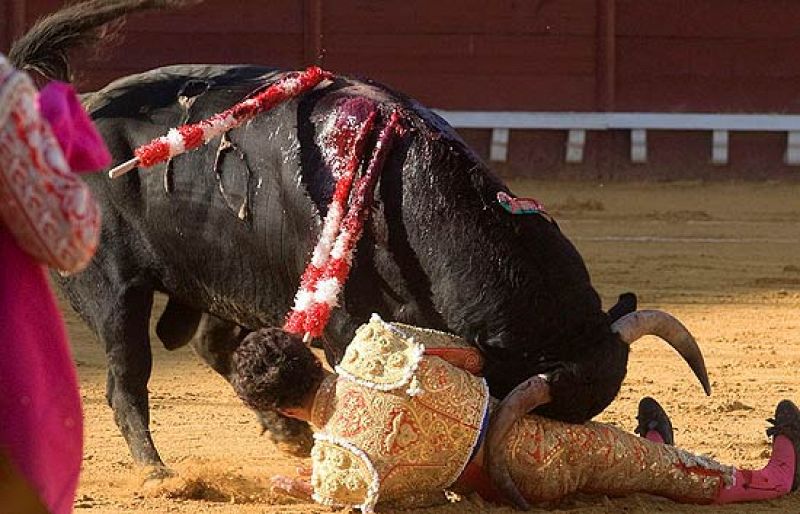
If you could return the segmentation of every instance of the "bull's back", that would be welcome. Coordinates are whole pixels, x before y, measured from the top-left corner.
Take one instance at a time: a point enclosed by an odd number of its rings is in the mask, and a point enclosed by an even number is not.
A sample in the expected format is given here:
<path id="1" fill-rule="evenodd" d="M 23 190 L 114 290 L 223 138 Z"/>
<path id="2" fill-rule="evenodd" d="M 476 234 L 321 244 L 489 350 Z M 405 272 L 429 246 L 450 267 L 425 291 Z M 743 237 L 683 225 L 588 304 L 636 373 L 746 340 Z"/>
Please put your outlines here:
<path id="1" fill-rule="evenodd" d="M 286 312 L 302 267 L 314 211 L 310 201 L 297 192 L 296 171 L 298 164 L 287 157 L 297 140 L 294 118 L 297 107 L 290 102 L 229 133 L 224 142 L 218 138 L 199 149 L 174 158 L 171 162 L 135 172 L 113 181 L 99 175 L 91 178 L 92 187 L 106 214 L 100 252 L 113 252 L 143 277 L 152 280 L 154 287 L 185 304 L 246 325 L 279 323 Z M 169 128 L 198 121 L 229 107 L 275 77 L 268 69 L 251 67 L 186 67 L 169 67 L 117 81 L 88 99 L 87 104 L 117 163 L 130 158 L 134 148 L 164 134 Z M 303 228 L 292 222 L 293 213 L 305 221 Z"/>

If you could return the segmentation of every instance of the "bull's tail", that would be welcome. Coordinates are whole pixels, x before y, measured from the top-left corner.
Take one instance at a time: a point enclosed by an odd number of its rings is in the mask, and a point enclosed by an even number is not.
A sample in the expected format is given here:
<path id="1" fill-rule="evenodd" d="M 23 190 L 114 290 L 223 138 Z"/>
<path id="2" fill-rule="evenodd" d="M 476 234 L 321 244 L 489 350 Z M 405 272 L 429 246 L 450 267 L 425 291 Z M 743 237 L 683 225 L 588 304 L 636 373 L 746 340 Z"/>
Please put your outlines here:
<path id="1" fill-rule="evenodd" d="M 69 50 L 99 43 L 120 28 L 126 15 L 146 10 L 171 8 L 198 3 L 204 0 L 90 0 L 67 7 L 39 20 L 30 30 L 13 44 L 8 55 L 10 61 L 17 68 L 37 72 L 50 79 L 66 81 L 70 81 L 72 77 L 68 56 Z"/>

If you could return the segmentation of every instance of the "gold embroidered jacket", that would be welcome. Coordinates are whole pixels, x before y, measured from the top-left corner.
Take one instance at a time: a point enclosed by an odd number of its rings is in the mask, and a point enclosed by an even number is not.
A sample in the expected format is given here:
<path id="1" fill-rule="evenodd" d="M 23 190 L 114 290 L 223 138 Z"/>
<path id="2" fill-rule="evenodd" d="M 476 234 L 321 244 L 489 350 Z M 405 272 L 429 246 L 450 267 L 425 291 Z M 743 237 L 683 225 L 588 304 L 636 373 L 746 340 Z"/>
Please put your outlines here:
<path id="1" fill-rule="evenodd" d="M 337 369 L 338 377 L 330 377 L 320 388 L 312 415 L 315 424 L 320 426 L 312 452 L 314 500 L 330 505 L 354 506 L 370 512 L 379 500 L 397 500 L 414 493 L 444 490 L 458 478 L 475 450 L 487 412 L 489 394 L 484 380 L 457 368 L 438 356 L 426 355 L 426 344 L 449 351 L 462 344 L 454 336 L 397 324 L 387 324 L 375 316 L 360 328 Z M 479 367 L 479 355 L 466 348 L 460 360 Z"/>

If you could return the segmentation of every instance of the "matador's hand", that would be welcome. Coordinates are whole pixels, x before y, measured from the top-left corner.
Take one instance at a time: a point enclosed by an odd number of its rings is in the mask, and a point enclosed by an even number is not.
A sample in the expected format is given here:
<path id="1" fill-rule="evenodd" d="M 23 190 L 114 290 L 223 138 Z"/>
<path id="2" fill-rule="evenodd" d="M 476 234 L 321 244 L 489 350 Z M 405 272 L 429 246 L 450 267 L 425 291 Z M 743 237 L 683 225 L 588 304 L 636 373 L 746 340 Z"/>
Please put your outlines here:
<path id="1" fill-rule="evenodd" d="M 282 494 L 303 500 L 312 500 L 313 489 L 310 482 L 307 478 L 295 477 L 290 477 L 283 475 L 276 475 L 271 478 L 272 492 Z"/>

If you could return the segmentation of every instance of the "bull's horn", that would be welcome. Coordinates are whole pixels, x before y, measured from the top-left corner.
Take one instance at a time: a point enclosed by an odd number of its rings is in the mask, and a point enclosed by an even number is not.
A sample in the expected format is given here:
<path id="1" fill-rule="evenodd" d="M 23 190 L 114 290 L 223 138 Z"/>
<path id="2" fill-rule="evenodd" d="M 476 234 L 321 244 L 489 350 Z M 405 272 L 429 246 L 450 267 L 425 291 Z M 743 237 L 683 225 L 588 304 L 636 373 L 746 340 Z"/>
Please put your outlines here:
<path id="1" fill-rule="evenodd" d="M 619 319 L 611 325 L 611 329 L 619 335 L 623 342 L 631 344 L 645 335 L 655 335 L 669 343 L 683 358 L 689 365 L 701 383 L 706 394 L 711 395 L 711 389 L 703 356 L 701 351 L 695 339 L 686 327 L 677 319 L 666 312 L 655 310 L 642 310 L 630 313 Z"/>
<path id="2" fill-rule="evenodd" d="M 530 506 L 513 481 L 506 460 L 507 437 L 512 427 L 530 411 L 538 406 L 551 402 L 550 387 L 544 375 L 537 375 L 520 384 L 502 400 L 492 416 L 487 430 L 485 452 L 485 467 L 493 484 L 504 498 L 509 501 L 519 510 L 528 510 Z"/>

